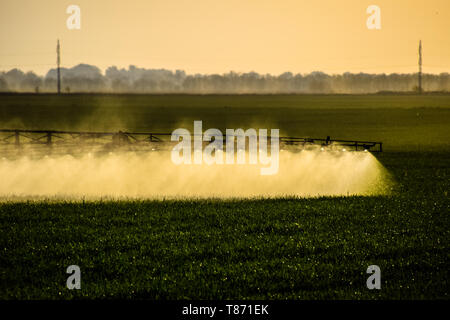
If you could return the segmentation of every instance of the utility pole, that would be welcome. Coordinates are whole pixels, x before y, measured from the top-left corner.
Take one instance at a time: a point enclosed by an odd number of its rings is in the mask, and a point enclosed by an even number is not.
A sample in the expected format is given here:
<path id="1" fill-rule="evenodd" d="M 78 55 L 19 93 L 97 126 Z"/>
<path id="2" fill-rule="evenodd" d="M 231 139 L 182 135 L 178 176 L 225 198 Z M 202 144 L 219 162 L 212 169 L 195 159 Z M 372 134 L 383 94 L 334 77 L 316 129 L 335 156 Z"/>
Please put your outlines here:
<path id="1" fill-rule="evenodd" d="M 57 43 L 57 93 L 60 94 L 61 92 L 61 86 L 60 69 L 60 43 L 58 38 Z"/>
<path id="2" fill-rule="evenodd" d="M 420 39 L 419 46 L 419 65 L 418 82 L 418 89 L 419 93 L 422 93 L 422 43 Z"/>

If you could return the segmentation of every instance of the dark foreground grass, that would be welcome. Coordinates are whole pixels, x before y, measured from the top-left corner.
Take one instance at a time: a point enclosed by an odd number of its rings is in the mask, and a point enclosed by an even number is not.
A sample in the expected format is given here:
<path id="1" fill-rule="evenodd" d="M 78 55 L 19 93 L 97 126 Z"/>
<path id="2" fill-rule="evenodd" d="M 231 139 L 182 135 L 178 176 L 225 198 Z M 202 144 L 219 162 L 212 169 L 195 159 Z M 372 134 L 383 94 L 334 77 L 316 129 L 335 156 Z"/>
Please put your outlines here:
<path id="1" fill-rule="evenodd" d="M 367 299 L 448 298 L 450 220 L 449 215 L 450 153 L 385 153 L 378 158 L 392 174 L 397 183 L 391 196 L 224 201 L 218 200 L 178 201 L 118 201 L 77 203 L 51 202 L 6 203 L 0 205 L 0 284 L 0 299 L 119 298 L 158 299 L 265 299 Z M 366 268 L 372 264 L 380 265 L 382 275 L 382 289 L 371 291 L 366 288 Z M 82 290 L 67 290 L 65 269 L 72 264 L 80 265 Z"/>

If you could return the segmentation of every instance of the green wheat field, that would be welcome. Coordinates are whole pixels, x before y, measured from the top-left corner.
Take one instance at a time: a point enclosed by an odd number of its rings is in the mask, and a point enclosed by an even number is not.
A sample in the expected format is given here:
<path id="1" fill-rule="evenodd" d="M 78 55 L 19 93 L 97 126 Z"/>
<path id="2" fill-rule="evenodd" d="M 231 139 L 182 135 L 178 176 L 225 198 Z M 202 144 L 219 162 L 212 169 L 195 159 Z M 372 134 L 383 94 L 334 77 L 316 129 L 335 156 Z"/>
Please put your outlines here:
<path id="1" fill-rule="evenodd" d="M 229 200 L 214 199 L 194 200 L 147 200 L 61 201 L 3 200 L 0 204 L 0 299 L 77 299 L 81 298 L 174 299 L 449 299 L 450 219 L 449 215 L 450 163 L 450 94 L 320 95 L 205 95 L 106 95 L 82 94 L 62 95 L 2 94 L 0 98 L 0 129 L 107 130 L 170 132 L 178 127 L 192 127 L 193 120 L 203 120 L 204 128 L 280 128 L 280 134 L 304 137 L 383 141 L 384 152 L 375 155 L 395 181 L 389 196 L 365 196 Z M 81 267 L 81 290 L 66 289 L 66 267 L 73 264 Z M 367 267 L 373 264 L 381 267 L 381 290 L 370 290 L 366 288 Z"/>

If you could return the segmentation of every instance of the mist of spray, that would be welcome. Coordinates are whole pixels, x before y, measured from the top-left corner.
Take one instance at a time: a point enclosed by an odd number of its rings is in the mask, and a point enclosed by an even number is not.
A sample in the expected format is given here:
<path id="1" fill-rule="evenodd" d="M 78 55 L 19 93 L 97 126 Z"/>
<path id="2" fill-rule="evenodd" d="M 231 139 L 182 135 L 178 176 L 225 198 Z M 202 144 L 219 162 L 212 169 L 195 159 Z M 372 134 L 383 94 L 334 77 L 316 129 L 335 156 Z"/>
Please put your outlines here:
<path id="1" fill-rule="evenodd" d="M 245 164 L 241 165 L 176 165 L 170 161 L 170 152 L 156 151 L 138 154 L 133 152 L 111 153 L 101 156 L 95 156 L 89 153 L 79 156 L 64 155 L 48 156 L 41 158 L 22 157 L 14 160 L 4 158 L 0 160 L 0 198 L 5 199 L 43 197 L 69 199 L 129 198 L 194 198 L 217 197 L 221 198 L 278 197 L 293 196 L 302 197 L 385 194 L 389 180 L 387 172 L 372 154 L 364 152 L 323 152 L 314 150 L 297 152 L 280 151 L 279 173 L 271 176 L 260 176 L 260 165 Z"/>

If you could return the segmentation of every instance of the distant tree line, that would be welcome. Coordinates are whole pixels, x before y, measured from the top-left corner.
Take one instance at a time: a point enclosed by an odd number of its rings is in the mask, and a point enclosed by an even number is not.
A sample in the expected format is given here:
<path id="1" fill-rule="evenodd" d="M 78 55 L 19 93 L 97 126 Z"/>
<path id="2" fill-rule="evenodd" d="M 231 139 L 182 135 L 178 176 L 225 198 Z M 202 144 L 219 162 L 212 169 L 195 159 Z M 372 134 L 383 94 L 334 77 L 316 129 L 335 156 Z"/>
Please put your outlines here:
<path id="1" fill-rule="evenodd" d="M 372 93 L 383 91 L 405 92 L 417 90 L 417 73 L 405 74 L 386 74 L 348 73 L 328 75 L 322 72 L 314 72 L 307 74 L 294 74 L 287 72 L 277 76 L 268 74 L 263 75 L 254 72 L 244 73 L 231 72 L 224 74 L 201 75 L 203 74 L 188 75 L 182 70 L 171 71 L 164 69 L 147 69 L 131 66 L 127 69 L 119 69 L 114 66 L 107 69 L 104 74 L 95 66 L 84 64 L 80 64 L 71 68 L 61 68 L 62 92 L 94 92 L 117 93 L 194 93 L 207 94 L 211 93 L 224 94 L 236 93 L 240 94 L 253 93 L 257 94 L 296 93 Z M 24 72 L 18 69 L 13 69 L 6 72 L 0 72 L 0 92 L 56 92 L 56 69 L 52 69 L 44 76 L 39 76 L 32 72 Z M 428 91 L 450 91 L 450 74 L 446 73 L 439 74 L 423 74 L 423 90 Z"/>

